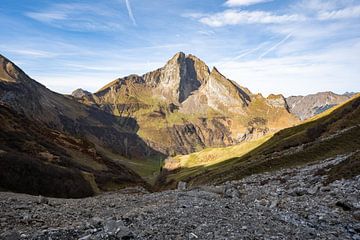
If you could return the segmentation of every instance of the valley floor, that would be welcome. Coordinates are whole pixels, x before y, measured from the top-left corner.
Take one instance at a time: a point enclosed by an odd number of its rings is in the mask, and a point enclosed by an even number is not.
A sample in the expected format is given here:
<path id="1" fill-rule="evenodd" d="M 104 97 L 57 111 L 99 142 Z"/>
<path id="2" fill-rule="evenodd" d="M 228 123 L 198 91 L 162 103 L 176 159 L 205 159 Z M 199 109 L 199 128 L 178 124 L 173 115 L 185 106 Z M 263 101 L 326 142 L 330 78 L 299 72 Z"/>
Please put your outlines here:
<path id="1" fill-rule="evenodd" d="M 325 186 L 326 175 L 319 174 L 327 167 L 340 162 L 345 158 L 337 157 L 314 165 L 251 176 L 239 181 L 229 182 L 220 186 L 206 186 L 184 191 L 176 190 L 154 193 L 145 193 L 140 189 L 129 189 L 123 192 L 103 194 L 95 197 L 83 199 L 61 199 L 45 198 L 5 192 L 0 192 L 0 239 L 138 239 L 360 239 L 360 176 L 347 180 L 339 180 Z"/>

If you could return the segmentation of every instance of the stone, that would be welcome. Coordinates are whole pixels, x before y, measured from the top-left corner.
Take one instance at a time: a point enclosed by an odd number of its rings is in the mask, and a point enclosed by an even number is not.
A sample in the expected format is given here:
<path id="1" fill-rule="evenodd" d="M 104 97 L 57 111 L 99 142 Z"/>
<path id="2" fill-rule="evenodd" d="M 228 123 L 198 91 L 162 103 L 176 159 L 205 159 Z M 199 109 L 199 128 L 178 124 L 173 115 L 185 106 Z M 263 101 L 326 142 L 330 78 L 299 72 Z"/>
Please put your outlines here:
<path id="1" fill-rule="evenodd" d="M 240 191 L 235 187 L 231 185 L 226 185 L 224 189 L 223 197 L 224 196 L 226 198 L 230 198 L 237 199 L 241 197 Z"/>
<path id="2" fill-rule="evenodd" d="M 339 207 L 345 211 L 349 211 L 353 209 L 353 206 L 351 205 L 352 204 L 346 201 L 337 201 L 335 205 L 338 207 Z"/>
<path id="3" fill-rule="evenodd" d="M 278 200 L 273 200 L 272 202 L 271 200 L 270 208 L 274 208 L 277 207 L 277 206 L 279 202 Z"/>
<path id="4" fill-rule="evenodd" d="M 353 212 L 353 215 L 354 219 L 358 220 L 359 222 L 360 220 L 360 210 L 357 210 Z"/>
<path id="5" fill-rule="evenodd" d="M 49 202 L 49 201 L 46 197 L 39 195 L 38 198 L 37 203 L 40 204 L 48 204 Z"/>
<path id="6" fill-rule="evenodd" d="M 186 190 L 187 186 L 187 183 L 185 182 L 180 181 L 177 186 L 177 189 L 182 191 Z"/>
<path id="7" fill-rule="evenodd" d="M 352 240 L 360 240 L 360 235 L 358 234 L 356 234 L 352 236 Z"/>
<path id="8" fill-rule="evenodd" d="M 196 234 L 192 233 L 189 234 L 189 239 L 198 239 L 198 236 Z"/>
<path id="9" fill-rule="evenodd" d="M 90 224 L 91 225 L 95 227 L 101 227 L 103 224 L 104 220 L 101 218 L 97 217 L 93 217 L 92 219 L 91 217 Z"/>
<path id="10" fill-rule="evenodd" d="M 19 240 L 21 238 L 21 234 L 20 236 L 19 232 L 15 231 L 8 231 L 10 232 L 6 232 L 0 235 L 0 239 L 9 240 Z"/>

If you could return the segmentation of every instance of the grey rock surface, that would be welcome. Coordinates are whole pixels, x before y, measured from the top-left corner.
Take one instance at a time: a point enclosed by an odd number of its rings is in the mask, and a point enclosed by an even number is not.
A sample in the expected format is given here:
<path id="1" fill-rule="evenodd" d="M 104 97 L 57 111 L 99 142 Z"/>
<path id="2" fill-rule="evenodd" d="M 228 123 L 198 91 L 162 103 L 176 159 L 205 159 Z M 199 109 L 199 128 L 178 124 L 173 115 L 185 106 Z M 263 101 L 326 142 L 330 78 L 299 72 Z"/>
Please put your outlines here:
<path id="1" fill-rule="evenodd" d="M 319 92 L 319 93 L 302 96 L 291 96 L 286 98 L 286 102 L 289 108 L 290 112 L 297 116 L 302 120 L 304 120 L 314 116 L 323 112 L 350 99 L 355 93 L 346 93 L 342 95 L 331 92 Z"/>
<path id="2" fill-rule="evenodd" d="M 345 158 L 341 157 L 329 159 L 321 163 L 269 173 L 254 175 L 238 181 L 228 182 L 220 186 L 205 186 L 180 191 L 174 190 L 155 193 L 129 192 L 108 193 L 86 199 L 60 199 L 48 198 L 47 204 L 40 204 L 37 196 L 0 192 L 0 239 L 161 239 L 359 239 L 360 231 L 359 213 L 360 209 L 360 176 L 347 180 L 339 180 L 327 185 L 322 184 L 327 177 L 315 174 L 330 165 L 340 162 Z"/>

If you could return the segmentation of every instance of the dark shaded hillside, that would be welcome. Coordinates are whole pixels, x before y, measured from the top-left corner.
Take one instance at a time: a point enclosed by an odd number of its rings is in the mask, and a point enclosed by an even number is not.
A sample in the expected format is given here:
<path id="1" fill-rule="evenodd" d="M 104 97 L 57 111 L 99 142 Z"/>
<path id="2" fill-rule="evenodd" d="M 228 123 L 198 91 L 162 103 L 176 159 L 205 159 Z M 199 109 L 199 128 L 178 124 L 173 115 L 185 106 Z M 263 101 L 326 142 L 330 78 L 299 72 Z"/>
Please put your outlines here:
<path id="1" fill-rule="evenodd" d="M 344 104 L 321 114 L 318 117 L 311 119 L 303 124 L 290 128 L 285 129 L 277 133 L 271 138 L 260 146 L 241 157 L 230 159 L 214 165 L 203 167 L 196 167 L 189 169 L 177 169 L 169 171 L 164 171 L 158 182 L 158 187 L 165 185 L 174 187 L 177 181 L 185 181 L 192 185 L 220 183 L 230 180 L 239 179 L 252 174 L 270 171 L 313 162 L 340 155 L 350 155 L 355 153 L 360 150 L 360 96 L 358 95 Z"/>
<path id="2" fill-rule="evenodd" d="M 77 198 L 91 196 L 100 191 L 113 190 L 126 186 L 139 185 L 146 187 L 146 183 L 135 173 L 122 165 L 111 160 L 102 155 L 95 149 L 95 145 L 86 140 L 70 136 L 58 131 L 47 128 L 41 122 L 30 120 L 25 116 L 17 113 L 9 107 L 0 103 L 0 188 L 12 191 L 40 195 Z"/>
<path id="3" fill-rule="evenodd" d="M 151 158 L 161 158 L 164 156 L 147 145 L 136 133 L 139 127 L 135 119 L 128 117 L 117 117 L 96 108 L 89 107 L 79 103 L 71 98 L 51 91 L 44 86 L 32 79 L 27 75 L 18 67 L 8 59 L 0 55 L 0 101 L 8 105 L 18 113 L 24 114 L 29 119 L 41 122 L 48 127 L 59 131 L 63 131 L 73 136 L 78 136 L 88 139 L 96 145 L 110 150 L 129 159 L 144 160 Z"/>

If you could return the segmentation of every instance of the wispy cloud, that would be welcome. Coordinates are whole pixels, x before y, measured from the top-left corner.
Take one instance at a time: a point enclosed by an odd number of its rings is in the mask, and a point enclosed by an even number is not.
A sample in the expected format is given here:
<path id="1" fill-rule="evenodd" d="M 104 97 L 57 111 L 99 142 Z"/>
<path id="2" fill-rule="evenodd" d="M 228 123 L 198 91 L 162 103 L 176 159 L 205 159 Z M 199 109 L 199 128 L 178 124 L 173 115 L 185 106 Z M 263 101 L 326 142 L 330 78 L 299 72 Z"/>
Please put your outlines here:
<path id="1" fill-rule="evenodd" d="M 67 14 L 63 12 L 30 12 L 25 14 L 27 15 L 27 16 L 38 21 L 45 22 L 49 23 L 50 22 L 58 20 L 64 20 L 67 18 Z"/>
<path id="2" fill-rule="evenodd" d="M 67 4 L 51 4 L 48 8 L 38 11 L 26 12 L 25 16 L 53 27 L 70 30 L 77 31 L 113 31 L 121 28 L 121 25 L 115 21 L 116 16 L 113 9 L 103 5 L 94 5 L 75 3 L 71 3 Z"/>
<path id="3" fill-rule="evenodd" d="M 45 51 L 40 50 L 22 49 L 14 49 L 4 48 L 6 49 L 5 51 L 10 53 L 15 54 L 26 57 L 39 58 L 52 58 L 57 56 L 57 54 Z"/>
<path id="4" fill-rule="evenodd" d="M 128 13 L 129 17 L 134 25 L 135 25 L 136 27 L 137 23 L 135 18 L 131 7 L 130 0 L 125 0 Z"/>
<path id="5" fill-rule="evenodd" d="M 269 24 L 280 23 L 297 22 L 306 20 L 306 17 L 298 14 L 291 14 L 277 15 L 271 12 L 261 11 L 254 11 L 232 10 L 227 10 L 222 12 L 209 15 L 201 17 L 198 20 L 202 23 L 212 27 L 222 27 L 228 25 L 254 24 Z"/>
<path id="6" fill-rule="evenodd" d="M 322 50 L 291 56 L 281 56 L 252 60 L 226 61 L 221 61 L 213 63 L 228 77 L 236 81 L 241 85 L 248 87 L 252 92 L 260 92 L 265 94 L 276 93 L 282 93 L 286 95 L 295 95 L 306 94 L 327 90 L 341 93 L 355 89 L 359 89 L 357 80 L 359 72 L 355 67 L 349 66 L 349 62 L 355 63 L 360 61 L 360 55 L 353 53 L 359 53 L 360 49 L 360 44 L 355 41 L 345 41 Z"/>
<path id="7" fill-rule="evenodd" d="M 319 19 L 322 20 L 342 19 L 353 18 L 360 18 L 360 5 L 356 6 L 355 6 L 342 9 L 339 10 L 329 11 L 320 12 L 319 15 Z"/>
<path id="8" fill-rule="evenodd" d="M 230 7 L 239 6 L 246 6 L 262 3 L 271 1 L 273 0 L 227 0 L 225 4 L 226 5 Z"/>
<path id="9" fill-rule="evenodd" d="M 277 43 L 263 53 L 259 56 L 259 59 L 261 59 L 267 55 L 271 52 L 278 48 L 278 47 L 286 42 L 292 35 L 292 33 L 289 33 L 287 36 Z"/>

